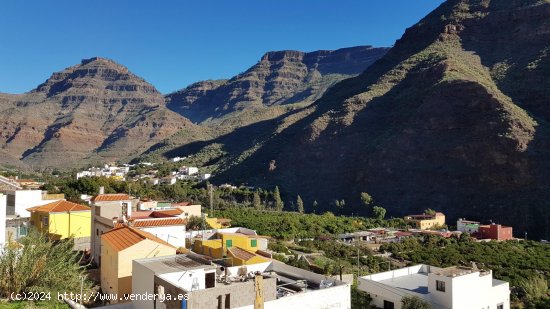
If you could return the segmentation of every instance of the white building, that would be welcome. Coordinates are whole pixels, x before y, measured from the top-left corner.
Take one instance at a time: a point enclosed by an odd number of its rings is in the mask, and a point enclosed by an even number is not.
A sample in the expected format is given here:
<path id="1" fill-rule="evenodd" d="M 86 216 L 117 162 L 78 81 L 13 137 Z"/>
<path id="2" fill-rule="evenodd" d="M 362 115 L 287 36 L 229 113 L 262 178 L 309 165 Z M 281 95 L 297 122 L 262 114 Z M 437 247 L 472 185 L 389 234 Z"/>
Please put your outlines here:
<path id="1" fill-rule="evenodd" d="M 454 267 L 442 268 L 426 265 L 417 265 L 415 266 L 374 274 L 359 278 L 358 288 L 368 293 L 372 299 L 372 304 L 378 307 L 386 309 L 401 309 L 401 299 L 406 296 L 417 296 L 429 302 L 433 309 L 467 309 L 471 308 L 494 309 L 510 309 L 510 292 L 508 282 L 493 279 L 491 271 L 479 270 L 475 267 Z"/>
<path id="2" fill-rule="evenodd" d="M 6 204 L 7 198 L 6 200 L 6 195 L 0 193 L 0 251 L 6 242 Z"/>
<path id="3" fill-rule="evenodd" d="M 197 254 L 190 253 L 177 255 L 154 258 L 134 260 L 132 268 L 132 294 L 137 296 L 156 294 L 167 299 L 164 303 L 151 299 L 135 299 L 132 304 L 135 309 L 162 308 L 211 309 L 228 308 L 253 309 L 255 300 L 261 298 L 265 309 L 294 308 L 306 309 L 323 308 L 347 309 L 351 308 L 350 284 L 343 282 L 275 261 L 235 267 L 214 263 Z"/>
<path id="4" fill-rule="evenodd" d="M 179 169 L 179 172 L 185 175 L 189 175 L 189 176 L 193 175 L 198 174 L 199 171 L 198 167 L 192 167 L 184 166 Z"/>
<path id="5" fill-rule="evenodd" d="M 457 222 L 457 231 L 458 231 L 471 234 L 474 233 L 478 232 L 480 224 L 480 222 L 474 221 L 470 221 L 463 219 L 459 219 Z"/>

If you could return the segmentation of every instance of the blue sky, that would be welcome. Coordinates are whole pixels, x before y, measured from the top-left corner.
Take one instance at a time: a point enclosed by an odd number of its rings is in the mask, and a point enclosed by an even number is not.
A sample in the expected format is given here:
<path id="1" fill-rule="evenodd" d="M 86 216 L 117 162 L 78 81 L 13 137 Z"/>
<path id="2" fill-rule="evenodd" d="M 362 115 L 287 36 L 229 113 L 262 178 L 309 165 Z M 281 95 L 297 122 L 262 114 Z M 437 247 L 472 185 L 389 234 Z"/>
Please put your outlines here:
<path id="1" fill-rule="evenodd" d="M 273 0 L 176 0 L 170 1 L 104 0 L 86 1 L 64 0 L 48 1 L 36 0 L 32 1 L 1 1 L 0 6 L 0 92 L 19 93 L 29 91 L 48 78 L 53 72 L 78 63 L 84 58 L 99 56 L 110 58 L 124 65 L 165 93 L 177 90 L 199 80 L 225 78 L 238 74 L 257 62 L 266 51 L 290 49 L 308 51 L 364 45 L 391 46 L 405 30 L 439 5 L 444 0 Z"/>

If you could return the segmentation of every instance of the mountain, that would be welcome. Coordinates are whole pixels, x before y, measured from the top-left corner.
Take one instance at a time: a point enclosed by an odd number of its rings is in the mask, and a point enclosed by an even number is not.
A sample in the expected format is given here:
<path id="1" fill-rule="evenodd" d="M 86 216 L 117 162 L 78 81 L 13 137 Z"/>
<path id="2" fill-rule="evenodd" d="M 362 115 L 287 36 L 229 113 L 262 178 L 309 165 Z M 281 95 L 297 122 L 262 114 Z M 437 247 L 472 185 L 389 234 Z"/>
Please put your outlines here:
<path id="1" fill-rule="evenodd" d="M 166 108 L 164 97 L 151 85 L 141 78 L 133 74 L 125 67 L 111 60 L 95 57 L 56 73 L 35 89 L 27 93 L 19 95 L 0 94 L 0 151 L 5 154 L 3 161 L 11 161 L 15 158 L 29 165 L 40 167 L 69 167 L 94 162 L 131 158 L 139 154 L 155 143 L 168 137 L 176 132 L 187 131 L 189 135 L 201 139 L 203 131 L 187 119 Z"/>
<path id="2" fill-rule="evenodd" d="M 359 214 L 369 214 L 368 207 L 361 206 L 360 193 L 367 192 L 392 215 L 399 216 L 431 208 L 445 212 L 448 216 L 447 223 L 462 217 L 513 225 L 516 237 L 528 232 L 531 237 L 550 237 L 550 105 L 550 1 L 522 0 L 497 1 L 481 0 L 448 0 L 418 23 L 407 30 L 390 51 L 359 76 L 341 81 L 329 89 L 314 103 L 268 120 L 237 129 L 214 140 L 220 149 L 217 157 L 210 158 L 210 162 L 224 162 L 214 181 L 246 182 L 253 185 L 281 187 L 285 200 L 293 201 L 299 193 L 308 207 L 316 200 L 320 209 Z M 175 149 L 171 153 L 200 150 L 204 143 L 192 143 Z M 335 201 L 344 199 L 346 203 L 342 210 L 334 208 Z"/>
<path id="3" fill-rule="evenodd" d="M 287 111 L 290 105 L 297 104 L 310 104 L 321 96 L 330 86 L 343 79 L 359 74 L 386 53 L 387 48 L 374 48 L 370 46 L 359 46 L 334 50 L 322 50 L 308 53 L 290 50 L 269 52 L 264 55 L 259 62 L 244 72 L 228 80 L 202 81 L 166 96 L 169 108 L 180 113 L 195 122 L 211 125 L 237 127 L 277 116 Z"/>

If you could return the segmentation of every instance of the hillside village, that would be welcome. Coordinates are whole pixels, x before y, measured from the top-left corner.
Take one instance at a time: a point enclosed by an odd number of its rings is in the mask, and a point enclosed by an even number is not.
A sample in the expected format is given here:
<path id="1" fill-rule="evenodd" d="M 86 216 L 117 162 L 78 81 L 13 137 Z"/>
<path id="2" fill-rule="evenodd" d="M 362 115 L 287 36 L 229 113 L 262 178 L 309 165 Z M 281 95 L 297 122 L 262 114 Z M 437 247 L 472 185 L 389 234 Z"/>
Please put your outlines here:
<path id="1" fill-rule="evenodd" d="M 357 255 L 359 267 L 362 260 L 367 257 L 379 272 L 365 276 L 342 273 L 343 268 L 326 271 L 327 263 L 332 257 L 325 256 L 324 250 L 313 250 L 300 244 L 305 240 L 294 239 L 289 243 L 267 235 L 262 235 L 246 226 L 232 226 L 232 219 L 209 216 L 208 205 L 194 204 L 186 201 L 166 202 L 133 196 L 126 193 L 106 193 L 103 187 L 94 195 L 80 203 L 68 201 L 63 194 L 52 194 L 40 189 L 44 184 L 28 179 L 19 179 L 0 176 L 0 245 L 7 247 L 23 239 L 33 230 L 56 242 L 71 241 L 74 251 L 79 253 L 81 265 L 88 265 L 86 273 L 101 299 L 86 304 L 93 307 L 118 304 L 119 308 L 152 308 L 159 300 L 130 299 L 129 295 L 158 293 L 187 295 L 185 299 L 163 303 L 169 308 L 217 308 L 256 308 L 260 302 L 267 307 L 292 305 L 300 307 L 330 304 L 336 308 L 349 308 L 353 295 L 357 293 L 377 306 L 387 308 L 389 303 L 399 304 L 403 297 L 418 296 L 436 308 L 442 302 L 456 302 L 463 297 L 453 296 L 445 300 L 436 300 L 431 281 L 446 282 L 457 276 L 469 281 L 479 294 L 476 305 L 495 304 L 496 308 L 510 308 L 509 283 L 502 281 L 489 299 L 482 296 L 491 286 L 474 278 L 471 274 L 480 274 L 486 278 L 492 278 L 491 269 L 480 269 L 475 265 L 456 265 L 448 269 L 425 265 L 416 266 L 411 262 L 392 254 L 389 245 L 402 243 L 408 239 L 423 239 L 435 237 L 442 239 L 462 239 L 465 235 L 480 242 L 495 241 L 522 241 L 513 237 L 512 228 L 493 223 L 484 225 L 478 222 L 461 219 L 454 223 L 447 222 L 443 213 L 431 210 L 424 213 L 405 216 L 395 228 L 382 225 L 346 233 L 320 236 L 315 241 L 334 241 L 344 247 L 361 248 L 361 256 Z M 109 166 L 103 169 L 108 175 L 93 174 L 79 177 L 127 177 L 129 169 Z M 401 282 L 387 280 L 412 271 L 418 274 Z M 64 300 L 73 307 L 75 299 L 65 298 Z M 426 288 L 420 293 L 407 291 Z M 394 290 L 395 294 L 387 294 L 384 290 Z M 358 292 L 352 293 L 352 285 L 356 286 Z M 147 182 L 137 174 L 134 178 Z M 448 224 L 457 227 L 450 231 Z M 419 287 L 410 289 L 411 284 Z"/>

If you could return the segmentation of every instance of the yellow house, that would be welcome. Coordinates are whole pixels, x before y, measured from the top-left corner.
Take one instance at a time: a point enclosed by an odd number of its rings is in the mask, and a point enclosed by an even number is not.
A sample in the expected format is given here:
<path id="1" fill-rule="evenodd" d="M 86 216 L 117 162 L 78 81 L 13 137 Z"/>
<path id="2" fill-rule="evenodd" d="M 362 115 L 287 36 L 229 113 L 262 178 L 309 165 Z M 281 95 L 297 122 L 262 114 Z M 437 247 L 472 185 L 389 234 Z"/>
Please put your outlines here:
<path id="1" fill-rule="evenodd" d="M 440 212 L 436 212 L 432 214 L 425 213 L 420 215 L 410 215 L 404 217 L 406 223 L 411 225 L 415 228 L 425 230 L 435 227 L 439 227 L 445 225 L 445 215 Z"/>
<path id="2" fill-rule="evenodd" d="M 101 288 L 103 293 L 115 293 L 121 297 L 132 292 L 132 260 L 138 259 L 172 255 L 176 255 L 176 248 L 165 241 L 147 232 L 132 228 L 125 225 L 124 226 L 113 229 L 101 235 L 101 267 L 100 271 L 101 283 Z M 118 299 L 112 303 L 120 302 Z"/>
<path id="3" fill-rule="evenodd" d="M 232 260 L 232 265 L 249 265 L 269 261 L 269 260 L 256 254 L 259 248 L 258 240 L 256 237 L 238 233 L 218 233 L 213 234 L 215 235 L 209 239 L 196 239 L 193 244 L 193 251 L 197 253 L 209 256 L 215 259 L 220 259 L 228 257 Z"/>
<path id="4" fill-rule="evenodd" d="M 90 207 L 64 200 L 61 200 L 43 205 L 26 209 L 31 213 L 30 223 L 40 231 L 47 234 L 53 239 L 57 240 L 72 237 L 76 239 L 83 238 L 89 238 L 91 234 L 91 209 Z"/>
<path id="5" fill-rule="evenodd" d="M 227 228 L 231 226 L 231 219 L 219 218 L 213 218 L 215 217 L 209 218 L 208 217 L 204 220 L 214 229 L 218 229 Z"/>

